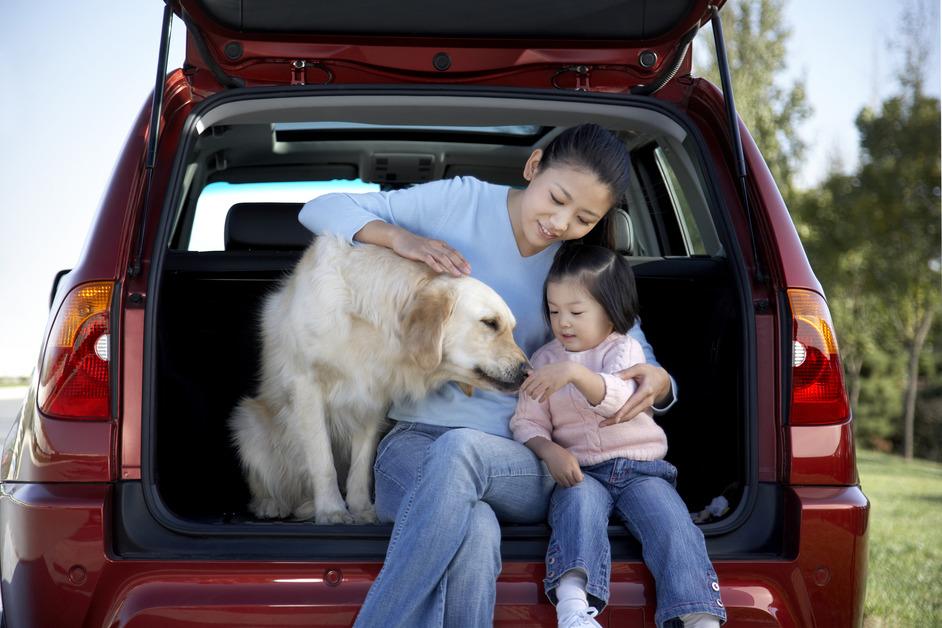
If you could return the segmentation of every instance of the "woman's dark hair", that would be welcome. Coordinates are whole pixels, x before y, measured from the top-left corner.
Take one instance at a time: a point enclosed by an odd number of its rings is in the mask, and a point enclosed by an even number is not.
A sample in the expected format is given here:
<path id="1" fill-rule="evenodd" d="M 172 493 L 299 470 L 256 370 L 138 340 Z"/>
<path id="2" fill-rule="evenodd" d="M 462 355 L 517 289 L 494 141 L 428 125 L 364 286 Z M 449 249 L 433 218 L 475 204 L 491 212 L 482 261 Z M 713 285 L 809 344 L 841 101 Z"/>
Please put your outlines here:
<path id="1" fill-rule="evenodd" d="M 609 131 L 594 123 L 585 123 L 565 130 L 551 141 L 543 150 L 543 155 L 540 162 L 540 170 L 561 164 L 593 173 L 610 190 L 614 204 L 618 205 L 626 195 L 631 175 L 631 160 L 630 155 L 623 141 Z M 611 248 L 614 242 L 612 213 L 610 210 L 583 240 L 587 243 L 597 244 Z"/>
<path id="2" fill-rule="evenodd" d="M 639 307 L 634 275 L 630 265 L 622 256 L 607 248 L 595 245 L 571 244 L 558 249 L 544 283 L 543 294 L 544 315 L 549 323 L 549 308 L 547 298 L 547 287 L 549 283 L 573 279 L 581 283 L 598 303 L 602 306 L 612 323 L 615 331 L 624 335 L 635 324 Z"/>

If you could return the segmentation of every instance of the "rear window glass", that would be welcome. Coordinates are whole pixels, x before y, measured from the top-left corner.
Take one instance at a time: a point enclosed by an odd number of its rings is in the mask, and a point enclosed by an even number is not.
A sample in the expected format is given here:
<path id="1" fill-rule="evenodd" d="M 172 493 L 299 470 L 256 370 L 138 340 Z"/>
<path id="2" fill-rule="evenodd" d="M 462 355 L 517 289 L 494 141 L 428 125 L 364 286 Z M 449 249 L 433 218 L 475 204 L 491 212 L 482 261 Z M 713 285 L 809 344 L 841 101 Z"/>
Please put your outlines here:
<path id="1" fill-rule="evenodd" d="M 662 148 L 658 147 L 655 151 L 655 156 L 670 198 L 671 205 L 674 207 L 687 255 L 701 255 L 706 254 L 706 249 L 697 224 L 693 215 L 690 204 L 678 179 Z"/>
<path id="2" fill-rule="evenodd" d="M 380 190 L 379 184 L 368 183 L 357 179 L 349 180 L 234 184 L 223 182 L 211 183 L 203 189 L 197 201 L 190 237 L 185 249 L 191 251 L 224 251 L 226 217 L 230 208 L 237 203 L 250 202 L 296 202 L 303 203 L 324 194 L 340 192 L 349 193 L 376 192 Z"/>

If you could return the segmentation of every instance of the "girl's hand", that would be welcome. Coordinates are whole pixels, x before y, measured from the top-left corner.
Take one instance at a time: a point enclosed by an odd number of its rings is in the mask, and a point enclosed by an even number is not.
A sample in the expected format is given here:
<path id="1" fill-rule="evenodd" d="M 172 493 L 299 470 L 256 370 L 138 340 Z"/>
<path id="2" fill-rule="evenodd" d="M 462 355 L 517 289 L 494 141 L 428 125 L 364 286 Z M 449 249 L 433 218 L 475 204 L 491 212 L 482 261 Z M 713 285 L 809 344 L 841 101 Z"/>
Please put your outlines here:
<path id="1" fill-rule="evenodd" d="M 520 392 L 541 403 L 548 399 L 552 394 L 573 381 L 575 374 L 574 363 L 565 362 L 549 364 L 529 373 L 527 378 L 521 387 Z"/>
<path id="2" fill-rule="evenodd" d="M 568 488 L 574 486 L 583 480 L 583 475 L 578 462 L 574 455 L 564 448 L 554 444 L 555 446 L 547 449 L 543 454 L 543 459 L 555 481 L 561 486 Z"/>
<path id="3" fill-rule="evenodd" d="M 645 363 L 641 363 L 614 374 L 624 380 L 635 380 L 637 384 L 636 390 L 626 402 L 622 408 L 609 418 L 599 424 L 603 427 L 631 420 L 643 411 L 650 410 L 654 403 L 667 395 L 671 389 L 670 378 L 666 370 L 661 367 Z"/>
<path id="4" fill-rule="evenodd" d="M 456 277 L 460 277 L 471 272 L 470 266 L 463 256 L 442 240 L 434 240 L 422 237 L 400 228 L 396 233 L 391 242 L 391 247 L 394 252 L 405 258 L 425 263 L 434 271 L 440 273 L 448 273 Z"/>

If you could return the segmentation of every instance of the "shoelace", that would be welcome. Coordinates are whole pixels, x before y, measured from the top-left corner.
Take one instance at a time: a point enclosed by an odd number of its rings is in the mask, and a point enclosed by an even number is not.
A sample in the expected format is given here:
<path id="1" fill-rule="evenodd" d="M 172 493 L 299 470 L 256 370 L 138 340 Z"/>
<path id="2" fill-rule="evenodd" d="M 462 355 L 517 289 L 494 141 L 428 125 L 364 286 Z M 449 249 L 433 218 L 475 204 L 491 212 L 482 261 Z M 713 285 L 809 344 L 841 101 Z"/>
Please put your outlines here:
<path id="1" fill-rule="evenodd" d="M 585 611 L 577 611 L 565 617 L 562 623 L 572 628 L 577 628 L 580 626 L 596 626 L 599 624 L 593 620 L 598 614 L 599 611 L 594 607 L 590 607 Z"/>

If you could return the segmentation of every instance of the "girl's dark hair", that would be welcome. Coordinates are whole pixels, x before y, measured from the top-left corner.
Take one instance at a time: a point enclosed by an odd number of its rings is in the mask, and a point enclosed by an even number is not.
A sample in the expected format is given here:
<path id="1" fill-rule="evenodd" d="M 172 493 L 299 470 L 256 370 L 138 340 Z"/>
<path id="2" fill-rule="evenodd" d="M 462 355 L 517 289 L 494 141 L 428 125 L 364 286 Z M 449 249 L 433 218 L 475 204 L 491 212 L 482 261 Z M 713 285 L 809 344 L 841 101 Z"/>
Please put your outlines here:
<path id="1" fill-rule="evenodd" d="M 551 141 L 543 150 L 543 155 L 540 162 L 540 169 L 548 168 L 554 165 L 561 164 L 591 172 L 610 190 L 614 204 L 618 205 L 626 194 L 631 176 L 631 160 L 630 155 L 623 141 L 609 131 L 594 123 L 585 123 L 565 130 Z M 609 211 L 583 240 L 587 243 L 597 244 L 611 248 L 614 242 L 612 212 Z"/>
<path id="2" fill-rule="evenodd" d="M 635 323 L 638 315 L 639 305 L 634 275 L 630 265 L 622 256 L 607 248 L 595 245 L 571 244 L 559 248 L 544 283 L 543 294 L 544 315 L 549 324 L 549 308 L 547 298 L 547 287 L 549 283 L 573 279 L 579 281 L 596 301 L 602 306 L 612 323 L 615 331 L 624 335 Z"/>

